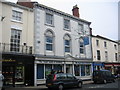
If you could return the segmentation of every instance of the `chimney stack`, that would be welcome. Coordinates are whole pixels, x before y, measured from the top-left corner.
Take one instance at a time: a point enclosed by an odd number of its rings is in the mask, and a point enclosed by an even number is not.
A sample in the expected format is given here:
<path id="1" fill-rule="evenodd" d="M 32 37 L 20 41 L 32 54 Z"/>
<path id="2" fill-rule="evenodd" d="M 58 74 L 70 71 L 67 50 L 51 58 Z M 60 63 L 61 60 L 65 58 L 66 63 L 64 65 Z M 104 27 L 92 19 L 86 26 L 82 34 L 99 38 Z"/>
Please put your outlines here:
<path id="1" fill-rule="evenodd" d="M 33 8 L 35 6 L 33 4 L 36 2 L 31 2 L 31 0 L 18 0 L 17 3 L 18 4 L 22 6 L 28 7 L 29 8 Z"/>
<path id="2" fill-rule="evenodd" d="M 73 16 L 75 16 L 79 18 L 79 9 L 76 4 L 74 7 L 73 5 L 72 13 L 73 11 Z"/>

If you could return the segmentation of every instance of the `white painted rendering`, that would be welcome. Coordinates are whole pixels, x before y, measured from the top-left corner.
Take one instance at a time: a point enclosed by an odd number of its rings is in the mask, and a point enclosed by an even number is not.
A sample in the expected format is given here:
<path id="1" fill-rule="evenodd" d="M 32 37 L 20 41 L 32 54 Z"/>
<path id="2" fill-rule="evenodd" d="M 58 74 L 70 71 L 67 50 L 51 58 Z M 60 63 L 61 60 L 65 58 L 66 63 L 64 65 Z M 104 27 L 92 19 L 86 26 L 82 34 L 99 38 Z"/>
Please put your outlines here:
<path id="1" fill-rule="evenodd" d="M 65 17 L 67 16 L 57 14 L 51 11 L 46 11 L 48 10 L 38 8 L 34 8 L 35 16 L 35 43 L 34 41 L 35 49 L 35 54 L 48 55 L 63 56 L 67 55 L 64 52 L 64 43 L 63 38 L 65 34 L 69 34 L 70 35 L 72 44 L 71 45 L 71 51 L 70 55 L 74 57 L 80 58 L 80 57 L 83 58 L 92 58 L 91 43 L 91 37 L 89 36 L 90 39 L 89 41 L 90 41 L 89 45 L 86 45 L 85 48 L 86 51 L 84 56 L 83 54 L 82 57 L 81 56 L 79 52 L 79 44 L 78 39 L 75 38 L 79 38 L 78 34 L 77 34 L 76 30 L 78 30 L 78 23 L 82 23 L 84 27 L 84 30 L 86 30 L 88 34 L 88 36 L 90 33 L 90 28 L 89 24 L 82 21 L 83 20 L 79 21 L 75 20 L 76 19 L 72 19 L 69 17 Z M 45 47 L 45 35 L 44 35 L 46 30 L 47 30 L 49 29 L 54 32 L 55 36 L 55 43 L 54 50 L 56 51 L 52 52 L 46 52 Z M 45 16 L 46 12 L 48 13 L 52 13 L 54 18 L 54 22 L 53 26 L 47 25 L 45 22 Z M 63 28 L 64 18 L 66 18 L 70 20 L 70 31 L 66 30 Z M 41 43 L 38 43 L 39 42 Z"/>

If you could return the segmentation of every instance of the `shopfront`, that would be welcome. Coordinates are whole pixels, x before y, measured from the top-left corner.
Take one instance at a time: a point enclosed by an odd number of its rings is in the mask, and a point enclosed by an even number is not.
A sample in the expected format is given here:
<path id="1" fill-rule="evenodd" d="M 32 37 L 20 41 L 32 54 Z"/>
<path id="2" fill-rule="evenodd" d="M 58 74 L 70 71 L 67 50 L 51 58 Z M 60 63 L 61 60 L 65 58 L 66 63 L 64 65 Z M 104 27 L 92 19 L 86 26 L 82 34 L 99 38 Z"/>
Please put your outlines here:
<path id="1" fill-rule="evenodd" d="M 5 78 L 4 85 L 7 86 L 13 86 L 24 85 L 22 86 L 27 85 L 34 85 L 34 57 L 32 56 L 24 55 L 8 54 L 3 54 L 2 57 L 2 72 Z"/>
<path id="2" fill-rule="evenodd" d="M 34 72 L 35 71 L 34 73 L 36 77 L 34 78 L 35 80 L 34 85 L 36 86 L 41 84 L 45 84 L 45 82 L 47 75 L 51 73 L 52 69 L 53 70 L 56 72 L 70 73 L 74 75 L 78 78 L 80 78 L 84 80 L 85 79 L 92 79 L 92 63 L 88 63 L 80 61 L 70 60 L 72 59 L 67 60 L 64 58 L 45 58 L 45 57 L 43 58 L 39 57 L 39 58 L 37 57 L 36 61 L 35 59 L 35 63 L 34 70 L 35 68 Z"/>
<path id="3" fill-rule="evenodd" d="M 93 62 L 93 71 L 96 70 L 100 70 L 104 69 L 104 63 L 100 62 Z"/>
<path id="4" fill-rule="evenodd" d="M 120 63 L 105 63 L 105 69 L 109 70 L 114 74 L 120 74 Z"/>

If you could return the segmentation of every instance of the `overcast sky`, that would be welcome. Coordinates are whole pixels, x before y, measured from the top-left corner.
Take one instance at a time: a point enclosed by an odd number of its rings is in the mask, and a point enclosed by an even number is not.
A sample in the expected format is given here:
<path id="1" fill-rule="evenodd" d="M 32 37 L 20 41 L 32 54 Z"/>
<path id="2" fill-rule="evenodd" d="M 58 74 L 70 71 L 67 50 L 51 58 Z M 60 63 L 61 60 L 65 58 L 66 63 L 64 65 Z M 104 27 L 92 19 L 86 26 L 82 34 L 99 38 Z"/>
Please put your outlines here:
<path id="1" fill-rule="evenodd" d="M 72 15 L 72 10 L 73 6 L 77 4 L 78 8 L 79 6 L 80 18 L 88 21 L 91 22 L 91 27 L 93 30 L 93 35 L 100 35 L 108 38 L 114 40 L 118 40 L 118 1 L 120 0 L 30 0 L 32 1 L 36 1 L 49 7 L 51 7 L 64 12 Z M 9 1 L 16 3 L 18 1 L 16 0 L 6 0 Z"/>

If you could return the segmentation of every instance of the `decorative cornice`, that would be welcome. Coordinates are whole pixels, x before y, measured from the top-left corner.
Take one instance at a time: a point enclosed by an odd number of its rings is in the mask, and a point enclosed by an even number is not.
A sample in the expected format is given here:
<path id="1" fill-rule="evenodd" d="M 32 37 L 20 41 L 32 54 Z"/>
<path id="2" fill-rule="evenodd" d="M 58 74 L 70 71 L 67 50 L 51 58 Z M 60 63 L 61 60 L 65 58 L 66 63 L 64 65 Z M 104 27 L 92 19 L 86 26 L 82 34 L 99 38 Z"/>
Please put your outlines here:
<path id="1" fill-rule="evenodd" d="M 59 15 L 61 15 L 65 17 L 71 18 L 71 19 L 75 20 L 86 23 L 90 25 L 92 23 L 87 21 L 83 19 L 81 19 L 79 18 L 69 14 L 61 11 L 59 10 L 57 10 L 53 8 L 47 6 L 37 3 L 35 3 L 34 6 L 34 8 L 37 8 L 45 10 L 50 12 L 55 13 Z"/>

